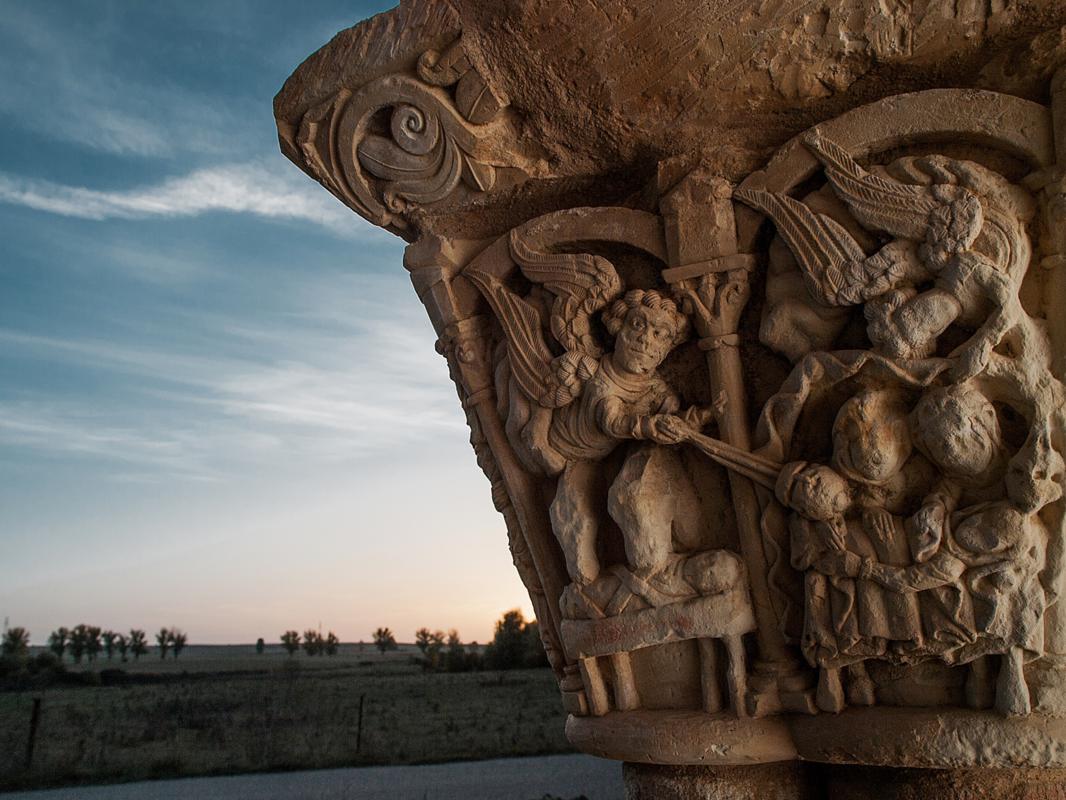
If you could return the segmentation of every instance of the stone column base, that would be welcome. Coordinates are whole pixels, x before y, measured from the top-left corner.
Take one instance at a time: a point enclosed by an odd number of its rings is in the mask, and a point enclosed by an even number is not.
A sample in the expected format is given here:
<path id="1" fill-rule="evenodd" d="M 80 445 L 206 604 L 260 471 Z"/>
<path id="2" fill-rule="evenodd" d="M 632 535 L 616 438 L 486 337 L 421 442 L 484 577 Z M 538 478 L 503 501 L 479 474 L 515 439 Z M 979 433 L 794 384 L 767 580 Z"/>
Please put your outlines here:
<path id="1" fill-rule="evenodd" d="M 818 800 L 822 797 L 812 774 L 802 762 L 793 761 L 747 766 L 673 766 L 624 763 L 623 772 L 626 800 Z"/>
<path id="2" fill-rule="evenodd" d="M 929 798 L 940 800 L 1066 800 L 1066 769 L 1003 768 L 918 769 L 908 768 L 826 765 L 820 767 L 827 800 L 925 800 Z"/>
<path id="3" fill-rule="evenodd" d="M 797 761 L 745 766 L 671 766 L 624 763 L 623 768 L 626 800 L 931 800 L 1066 800 L 1066 769 L 1001 768 L 926 769 L 812 764 Z"/>

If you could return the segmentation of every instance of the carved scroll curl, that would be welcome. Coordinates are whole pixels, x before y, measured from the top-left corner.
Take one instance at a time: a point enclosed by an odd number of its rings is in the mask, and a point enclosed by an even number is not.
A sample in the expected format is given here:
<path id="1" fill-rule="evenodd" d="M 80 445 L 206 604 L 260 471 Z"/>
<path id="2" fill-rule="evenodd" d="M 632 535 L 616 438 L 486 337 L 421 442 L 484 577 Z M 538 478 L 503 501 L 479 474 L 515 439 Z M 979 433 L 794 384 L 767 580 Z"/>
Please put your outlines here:
<path id="1" fill-rule="evenodd" d="M 343 90 L 327 102 L 310 111 L 303 120 L 297 137 L 308 167 L 333 194 L 376 225 L 407 228 L 406 212 L 434 203 L 451 195 L 462 183 L 472 191 L 489 191 L 496 183 L 497 167 L 510 165 L 510 160 L 498 145 L 502 132 L 500 121 L 478 126 L 467 121 L 453 104 L 447 92 L 402 75 L 386 76 L 354 92 Z M 382 110 L 388 111 L 383 132 L 374 130 Z"/>

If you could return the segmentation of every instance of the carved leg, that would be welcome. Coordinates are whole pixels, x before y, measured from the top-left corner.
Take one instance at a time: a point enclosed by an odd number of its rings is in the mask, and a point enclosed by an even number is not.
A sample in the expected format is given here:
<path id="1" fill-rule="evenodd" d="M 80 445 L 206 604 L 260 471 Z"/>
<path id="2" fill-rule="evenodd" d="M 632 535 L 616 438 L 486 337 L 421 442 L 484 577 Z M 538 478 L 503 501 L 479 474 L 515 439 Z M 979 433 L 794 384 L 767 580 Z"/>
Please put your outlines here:
<path id="1" fill-rule="evenodd" d="M 845 708 L 845 699 L 840 668 L 823 668 L 819 670 L 818 684 L 816 694 L 816 702 L 819 709 L 829 713 L 839 713 Z"/>
<path id="2" fill-rule="evenodd" d="M 965 687 L 966 704 L 971 708 L 978 709 L 984 709 L 992 707 L 995 701 L 994 683 L 992 673 L 990 656 L 983 656 L 970 662 Z"/>
<path id="3" fill-rule="evenodd" d="M 1031 705 L 1028 687 L 1024 675 L 1023 666 L 1024 660 L 1022 648 L 1013 647 L 1000 658 L 1000 669 L 996 685 L 995 709 L 1001 713 L 1008 715 L 1028 715 L 1031 710 Z"/>
<path id="4" fill-rule="evenodd" d="M 861 661 L 847 667 L 847 702 L 852 705 L 865 706 L 871 706 L 876 704 L 876 695 L 875 686 L 866 669 L 865 663 Z"/>
<path id="5" fill-rule="evenodd" d="M 616 708 L 621 711 L 637 710 L 640 706 L 640 699 L 633 674 L 629 653 L 618 653 L 609 657 L 614 674 L 614 696 Z"/>
<path id="6" fill-rule="evenodd" d="M 674 485 L 680 482 L 670 469 L 671 454 L 663 448 L 645 445 L 628 456 L 608 492 L 608 508 L 610 514 L 622 531 L 628 565 L 637 574 L 647 576 L 660 570 L 673 552 L 673 525 L 677 510 L 678 500 L 675 494 L 680 495 L 683 487 Z M 698 507 L 689 512 L 698 516 Z"/>
<path id="7" fill-rule="evenodd" d="M 607 689 L 598 663 L 596 658 L 584 658 L 579 661 L 579 667 L 586 690 L 589 712 L 594 716 L 602 716 L 608 713 L 609 706 Z"/>
<path id="8" fill-rule="evenodd" d="M 722 695 L 718 680 L 718 664 L 717 641 L 712 638 L 702 638 L 697 640 L 700 657 L 700 667 L 703 708 L 705 712 L 713 714 L 722 710 Z"/>
<path id="9" fill-rule="evenodd" d="M 592 582 L 598 576 L 600 568 L 597 553 L 597 535 L 596 510 L 592 504 L 592 484 L 596 475 L 593 463 L 585 461 L 570 462 L 560 476 L 555 497 L 549 509 L 553 530 L 564 554 L 568 572 L 573 580 L 584 585 Z"/>
<path id="10" fill-rule="evenodd" d="M 747 686 L 746 659 L 743 641 L 740 635 L 725 636 L 723 640 L 727 651 L 729 659 L 727 673 L 727 684 L 731 701 L 735 714 L 739 717 L 748 717 L 746 704 Z"/>

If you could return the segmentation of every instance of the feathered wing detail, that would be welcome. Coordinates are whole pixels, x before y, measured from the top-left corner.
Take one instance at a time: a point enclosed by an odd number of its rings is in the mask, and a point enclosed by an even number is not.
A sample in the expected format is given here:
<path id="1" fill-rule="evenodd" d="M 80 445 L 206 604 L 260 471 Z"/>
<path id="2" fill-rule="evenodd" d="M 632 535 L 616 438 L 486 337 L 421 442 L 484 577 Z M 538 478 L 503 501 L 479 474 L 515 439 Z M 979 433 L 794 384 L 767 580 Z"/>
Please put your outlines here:
<path id="1" fill-rule="evenodd" d="M 478 270 L 469 269 L 463 274 L 472 281 L 488 302 L 502 326 L 506 340 L 511 372 L 516 383 L 527 397 L 542 405 L 553 407 L 551 386 L 553 356 L 545 340 L 539 310 L 506 287 L 494 276 Z"/>
<path id="2" fill-rule="evenodd" d="M 538 252 L 514 229 L 510 235 L 510 253 L 525 277 L 532 282 L 543 286 L 555 295 L 550 321 L 551 332 L 565 349 L 597 358 L 602 354 L 602 348 L 590 332 L 590 318 L 622 293 L 622 282 L 611 262 L 604 258 L 588 254 L 558 254 Z"/>
<path id="3" fill-rule="evenodd" d="M 738 190 L 734 197 L 771 217 L 779 233 L 797 259 L 809 291 L 814 299 L 826 305 L 839 306 L 858 304 L 887 290 L 904 274 L 907 264 L 902 258 L 889 257 L 885 249 L 868 257 L 843 226 L 827 216 L 816 213 L 802 203 L 786 195 L 752 190 Z"/>
<path id="4" fill-rule="evenodd" d="M 921 241 L 925 239 L 928 231 L 930 214 L 950 202 L 971 193 L 960 186 L 926 186 L 905 184 L 869 173 L 858 164 L 843 148 L 822 136 L 815 129 L 804 138 L 804 143 L 823 164 L 825 173 L 836 193 L 863 226 L 898 237 Z"/>

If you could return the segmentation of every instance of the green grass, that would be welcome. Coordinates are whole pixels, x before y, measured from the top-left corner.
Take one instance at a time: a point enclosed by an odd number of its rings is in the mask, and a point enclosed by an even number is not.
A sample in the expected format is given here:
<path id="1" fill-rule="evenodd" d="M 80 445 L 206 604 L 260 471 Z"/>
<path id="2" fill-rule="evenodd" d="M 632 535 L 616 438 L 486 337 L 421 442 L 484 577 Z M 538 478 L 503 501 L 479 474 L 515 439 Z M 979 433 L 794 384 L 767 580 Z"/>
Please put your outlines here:
<path id="1" fill-rule="evenodd" d="M 378 764 L 400 764 L 564 752 L 571 750 L 563 735 L 564 715 L 553 675 L 546 669 L 494 673 L 423 673 L 404 652 L 380 655 L 351 647 L 334 658 L 297 656 L 228 649 L 190 648 L 176 661 L 147 658 L 136 664 L 110 664 L 137 673 L 171 672 L 164 682 L 0 693 L 0 789 L 180 776 Z M 34 696 L 42 698 L 42 711 L 32 767 L 27 771 L 23 764 Z M 360 696 L 365 696 L 362 745 L 356 748 Z"/>

